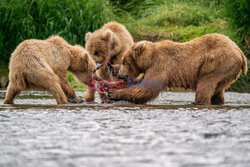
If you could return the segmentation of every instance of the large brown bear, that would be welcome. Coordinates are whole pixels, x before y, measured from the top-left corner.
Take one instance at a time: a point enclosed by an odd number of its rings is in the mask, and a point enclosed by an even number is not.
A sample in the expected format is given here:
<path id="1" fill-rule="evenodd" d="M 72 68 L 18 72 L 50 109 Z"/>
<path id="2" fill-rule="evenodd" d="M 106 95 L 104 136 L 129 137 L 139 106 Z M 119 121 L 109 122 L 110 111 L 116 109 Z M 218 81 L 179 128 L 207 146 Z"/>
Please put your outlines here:
<path id="1" fill-rule="evenodd" d="M 115 67 L 120 68 L 117 65 L 121 64 L 122 55 L 124 54 L 127 49 L 133 45 L 133 38 L 124 26 L 116 22 L 111 22 L 106 24 L 101 28 L 92 33 L 88 32 L 85 37 L 86 44 L 85 47 L 95 62 L 98 68 L 99 67 L 101 68 L 97 71 L 97 75 L 101 78 L 105 80 L 107 80 L 111 78 L 110 74 L 106 65 L 106 63 L 111 63 Z M 94 95 L 93 93 L 91 94 L 86 94 L 85 96 L 85 100 L 86 102 L 90 102 L 94 101 Z M 101 96 L 102 100 L 106 100 L 106 97 L 103 95 Z"/>
<path id="2" fill-rule="evenodd" d="M 74 91 L 71 86 L 67 80 L 66 75 L 66 70 L 71 71 L 80 82 L 86 83 L 88 77 L 92 77 L 93 72 L 95 69 L 95 64 L 85 49 L 79 46 L 73 46 L 69 44 L 62 38 L 58 36 L 53 36 L 45 40 L 38 40 L 34 39 L 26 40 L 19 45 L 12 54 L 10 59 L 9 70 L 10 70 L 9 77 L 10 82 L 9 83 L 5 100 L 4 101 L 5 104 L 12 104 L 15 97 L 23 90 L 28 90 L 32 89 L 39 90 L 47 90 L 53 95 L 59 105 L 68 102 L 79 102 L 76 96 Z"/>
<path id="3" fill-rule="evenodd" d="M 135 103 L 145 103 L 157 97 L 161 91 L 165 90 L 166 87 L 179 87 L 190 88 L 196 91 L 195 104 L 224 104 L 224 91 L 237 79 L 240 74 L 241 70 L 246 74 L 247 72 L 247 60 L 243 53 L 236 44 L 227 37 L 219 34 L 209 34 L 184 43 L 179 43 L 171 41 L 165 41 L 157 43 L 147 42 L 141 42 L 134 44 L 131 48 L 126 51 L 122 60 L 123 64 L 119 72 L 120 77 L 137 77 L 140 73 L 144 73 L 144 79 L 132 89 L 110 90 L 109 95 L 112 100 L 123 100 Z M 151 81 L 151 85 L 147 83 Z M 152 80 L 154 81 L 152 86 Z"/>

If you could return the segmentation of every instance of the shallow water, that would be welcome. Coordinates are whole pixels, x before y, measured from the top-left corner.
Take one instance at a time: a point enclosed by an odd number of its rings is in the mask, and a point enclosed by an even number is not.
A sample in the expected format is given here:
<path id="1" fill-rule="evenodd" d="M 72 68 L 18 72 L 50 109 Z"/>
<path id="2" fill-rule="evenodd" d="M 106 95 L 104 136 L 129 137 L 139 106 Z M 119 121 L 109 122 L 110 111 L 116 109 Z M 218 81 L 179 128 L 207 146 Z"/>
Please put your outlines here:
<path id="1" fill-rule="evenodd" d="M 16 105 L 2 105 L 3 100 L 0 100 L 0 166 L 51 167 L 77 166 L 86 167 L 192 167 L 200 166 L 210 167 L 249 167 L 250 161 L 250 94 L 230 93 L 226 93 L 226 105 L 222 106 L 198 106 L 190 105 L 194 100 L 194 93 L 166 92 L 162 93 L 155 101 L 147 105 L 137 105 L 121 102 L 114 104 L 105 105 L 99 104 L 99 98 L 96 104 L 64 105 L 57 106 L 55 101 L 49 94 L 42 92 L 24 92 L 19 99 L 15 100 Z M 5 91 L 0 91 L 0 98 L 4 99 Z M 78 96 L 83 96 L 84 92 L 77 92 Z"/>

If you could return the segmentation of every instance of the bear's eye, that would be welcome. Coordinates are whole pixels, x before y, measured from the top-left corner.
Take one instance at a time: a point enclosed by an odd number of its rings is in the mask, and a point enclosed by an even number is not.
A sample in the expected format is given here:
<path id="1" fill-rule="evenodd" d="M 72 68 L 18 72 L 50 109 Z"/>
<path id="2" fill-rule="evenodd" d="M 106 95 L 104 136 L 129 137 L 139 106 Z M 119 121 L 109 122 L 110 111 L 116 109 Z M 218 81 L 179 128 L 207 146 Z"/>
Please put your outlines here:
<path id="1" fill-rule="evenodd" d="M 97 51 L 93 54 L 96 56 L 100 55 L 99 54 L 99 52 Z"/>

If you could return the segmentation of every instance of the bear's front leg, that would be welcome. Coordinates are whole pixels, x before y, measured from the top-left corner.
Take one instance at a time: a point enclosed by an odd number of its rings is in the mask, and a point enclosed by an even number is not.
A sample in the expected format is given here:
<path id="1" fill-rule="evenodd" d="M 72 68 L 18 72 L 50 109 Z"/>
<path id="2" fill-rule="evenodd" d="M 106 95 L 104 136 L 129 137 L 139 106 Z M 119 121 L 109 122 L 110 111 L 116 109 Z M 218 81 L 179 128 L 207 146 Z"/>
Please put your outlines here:
<path id="1" fill-rule="evenodd" d="M 143 104 L 154 99 L 159 95 L 160 91 L 161 90 L 153 89 L 122 89 L 118 90 L 109 90 L 109 98 L 110 100 L 119 101 L 126 101 L 131 102 L 137 104 Z"/>
<path id="2" fill-rule="evenodd" d="M 85 102 L 81 99 L 78 99 L 75 93 L 75 92 L 72 87 L 68 81 L 66 77 L 66 75 L 64 76 L 59 77 L 60 79 L 60 84 L 62 89 L 67 97 L 68 102 L 73 103 L 82 103 Z"/>
<path id="3" fill-rule="evenodd" d="M 123 100 L 125 96 L 123 92 L 125 91 L 121 90 L 117 90 L 113 89 L 108 91 L 108 96 L 109 100 L 116 101 L 122 101 Z"/>
<path id="4" fill-rule="evenodd" d="M 87 88 L 86 94 L 85 94 L 84 98 L 84 102 L 89 103 L 93 103 L 95 98 L 95 89 Z"/>

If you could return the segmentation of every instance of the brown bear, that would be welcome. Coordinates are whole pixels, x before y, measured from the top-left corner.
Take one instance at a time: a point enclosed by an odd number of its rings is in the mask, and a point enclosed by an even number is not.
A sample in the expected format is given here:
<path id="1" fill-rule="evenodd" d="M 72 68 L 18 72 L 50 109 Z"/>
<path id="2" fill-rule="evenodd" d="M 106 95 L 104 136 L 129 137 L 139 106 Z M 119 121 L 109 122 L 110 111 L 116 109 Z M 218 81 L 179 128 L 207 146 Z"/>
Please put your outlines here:
<path id="1" fill-rule="evenodd" d="M 226 36 L 218 34 L 209 34 L 184 43 L 179 43 L 167 40 L 162 42 L 155 43 L 143 41 L 135 44 L 129 49 L 125 53 L 122 60 L 123 64 L 119 72 L 120 77 L 137 77 L 140 73 L 144 73 L 144 79 L 132 89 L 109 90 L 110 99 L 115 100 L 123 100 L 135 103 L 145 103 L 156 98 L 166 87 L 179 87 L 190 88 L 196 91 L 195 104 L 224 104 L 224 91 L 239 77 L 241 70 L 246 74 L 247 72 L 247 60 L 243 53 L 237 45 Z M 147 84 L 151 81 L 151 85 Z"/>
<path id="2" fill-rule="evenodd" d="M 72 72 L 79 81 L 86 84 L 87 77 L 92 77 L 93 72 L 95 69 L 95 64 L 90 56 L 86 50 L 80 46 L 73 46 L 69 44 L 62 38 L 58 36 L 53 36 L 45 40 L 40 40 L 34 39 L 26 40 L 17 46 L 15 50 L 12 54 L 10 59 L 9 70 L 10 70 L 9 77 L 10 81 L 7 90 L 6 97 L 4 101 L 5 104 L 12 104 L 15 97 L 23 90 L 28 90 L 32 89 L 39 90 L 47 90 L 53 95 L 56 100 L 58 104 L 63 104 L 69 102 L 75 103 L 79 101 L 76 96 L 74 91 L 71 86 L 67 80 L 66 75 L 66 71 Z M 92 94 L 92 91 L 87 93 Z"/>
<path id="3" fill-rule="evenodd" d="M 87 50 L 95 62 L 97 66 L 101 68 L 97 71 L 97 75 L 101 78 L 105 80 L 107 80 L 111 78 L 110 74 L 106 65 L 106 63 L 110 63 L 115 66 L 121 64 L 122 55 L 123 55 L 128 48 L 132 46 L 134 42 L 132 37 L 125 27 L 122 25 L 116 22 L 111 22 L 106 24 L 101 28 L 92 33 L 88 32 L 85 37 L 86 44 L 85 45 L 86 50 Z M 86 102 L 90 102 L 94 101 L 94 97 L 93 94 L 86 94 L 85 96 L 85 100 Z M 106 99 L 106 97 L 102 95 L 102 100 Z"/>

